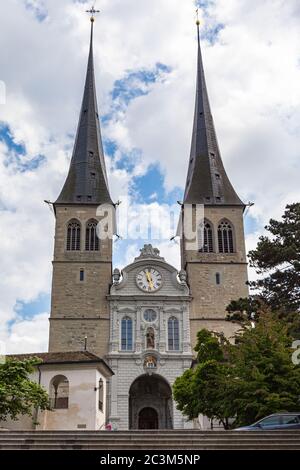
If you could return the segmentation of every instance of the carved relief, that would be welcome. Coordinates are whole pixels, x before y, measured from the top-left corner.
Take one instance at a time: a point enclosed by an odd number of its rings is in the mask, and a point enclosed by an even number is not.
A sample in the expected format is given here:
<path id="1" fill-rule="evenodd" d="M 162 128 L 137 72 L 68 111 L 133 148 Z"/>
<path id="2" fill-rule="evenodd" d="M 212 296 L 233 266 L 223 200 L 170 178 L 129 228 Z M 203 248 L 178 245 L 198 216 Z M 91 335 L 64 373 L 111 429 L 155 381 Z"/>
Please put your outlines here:
<path id="1" fill-rule="evenodd" d="M 149 355 L 148 354 L 145 358 L 144 363 L 144 368 L 147 369 L 155 369 L 157 366 L 157 361 L 156 357 Z"/>

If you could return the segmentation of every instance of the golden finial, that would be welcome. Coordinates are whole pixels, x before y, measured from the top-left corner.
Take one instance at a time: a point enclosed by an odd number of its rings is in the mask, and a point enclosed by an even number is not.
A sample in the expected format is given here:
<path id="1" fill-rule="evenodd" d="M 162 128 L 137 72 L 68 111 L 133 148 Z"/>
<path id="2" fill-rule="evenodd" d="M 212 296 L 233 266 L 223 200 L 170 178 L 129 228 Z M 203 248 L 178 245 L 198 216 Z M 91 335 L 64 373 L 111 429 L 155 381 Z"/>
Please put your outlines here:
<path id="1" fill-rule="evenodd" d="M 200 25 L 199 14 L 199 8 L 197 8 L 196 11 L 196 25 L 199 26 Z"/>
<path id="2" fill-rule="evenodd" d="M 88 13 L 92 16 L 90 16 L 90 20 L 93 24 L 95 20 L 95 15 L 98 13 L 100 13 L 100 10 L 95 10 L 94 5 L 93 5 L 90 10 L 87 10 L 86 13 Z"/>

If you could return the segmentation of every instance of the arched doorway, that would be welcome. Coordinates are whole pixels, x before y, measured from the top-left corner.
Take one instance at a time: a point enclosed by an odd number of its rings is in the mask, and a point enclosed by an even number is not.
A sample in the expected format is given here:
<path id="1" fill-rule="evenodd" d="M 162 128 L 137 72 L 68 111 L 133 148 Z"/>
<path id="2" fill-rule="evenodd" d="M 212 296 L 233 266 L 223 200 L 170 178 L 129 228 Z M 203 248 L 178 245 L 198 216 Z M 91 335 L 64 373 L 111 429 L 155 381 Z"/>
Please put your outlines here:
<path id="1" fill-rule="evenodd" d="M 139 417 L 138 426 L 139 429 L 158 429 L 158 414 L 157 412 L 154 408 L 148 407 L 142 409 L 139 413 Z"/>
<path id="2" fill-rule="evenodd" d="M 130 429 L 173 429 L 172 393 L 171 388 L 167 381 L 162 377 L 156 374 L 146 375 L 146 374 L 137 378 L 131 385 L 129 393 L 129 425 Z"/>

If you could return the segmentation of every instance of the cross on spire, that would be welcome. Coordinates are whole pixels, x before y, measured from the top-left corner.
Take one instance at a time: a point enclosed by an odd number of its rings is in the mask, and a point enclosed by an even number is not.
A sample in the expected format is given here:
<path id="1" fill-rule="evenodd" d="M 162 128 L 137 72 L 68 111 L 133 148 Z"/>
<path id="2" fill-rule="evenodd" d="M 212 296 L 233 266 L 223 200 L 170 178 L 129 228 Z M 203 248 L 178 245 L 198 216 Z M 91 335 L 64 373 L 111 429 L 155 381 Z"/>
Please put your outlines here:
<path id="1" fill-rule="evenodd" d="M 101 12 L 99 11 L 101 10 L 95 10 L 95 5 L 93 5 L 90 10 L 85 10 L 87 11 L 85 12 L 90 14 L 90 18 L 91 22 L 94 22 L 95 20 L 95 15 Z"/>

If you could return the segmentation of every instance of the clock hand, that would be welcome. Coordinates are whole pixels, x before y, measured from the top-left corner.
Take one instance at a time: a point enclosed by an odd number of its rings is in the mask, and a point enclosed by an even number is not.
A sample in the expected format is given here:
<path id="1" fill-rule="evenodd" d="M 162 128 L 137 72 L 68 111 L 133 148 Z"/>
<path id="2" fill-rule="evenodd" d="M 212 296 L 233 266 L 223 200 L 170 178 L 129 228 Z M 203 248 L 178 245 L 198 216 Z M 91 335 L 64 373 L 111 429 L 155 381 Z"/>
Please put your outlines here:
<path id="1" fill-rule="evenodd" d="M 150 288 L 152 289 L 154 288 L 153 281 L 151 275 L 149 271 L 146 271 L 146 275 Z"/>

